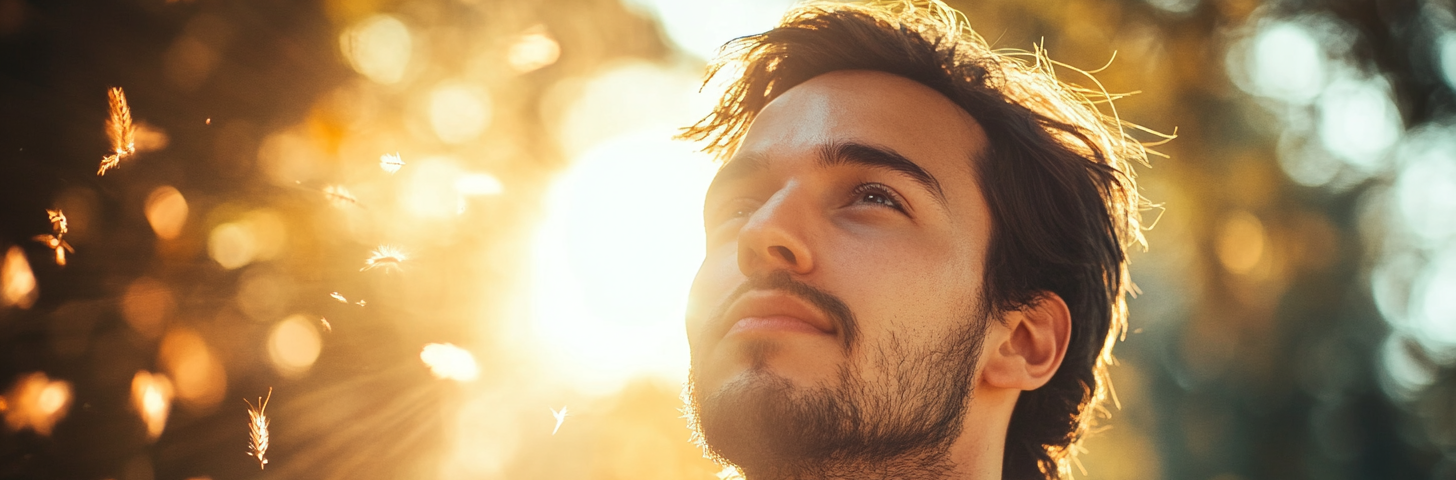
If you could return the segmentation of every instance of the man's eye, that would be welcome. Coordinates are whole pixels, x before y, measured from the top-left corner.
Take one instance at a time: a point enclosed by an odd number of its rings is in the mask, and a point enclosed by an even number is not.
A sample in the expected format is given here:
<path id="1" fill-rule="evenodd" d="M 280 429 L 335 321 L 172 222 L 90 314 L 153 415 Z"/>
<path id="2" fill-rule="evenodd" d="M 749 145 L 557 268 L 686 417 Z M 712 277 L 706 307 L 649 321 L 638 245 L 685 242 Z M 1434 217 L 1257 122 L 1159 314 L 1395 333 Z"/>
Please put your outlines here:
<path id="1" fill-rule="evenodd" d="M 754 206 L 745 201 L 740 200 L 731 202 L 719 209 L 717 217 L 722 221 L 736 220 L 751 216 L 755 210 Z"/>
<path id="2" fill-rule="evenodd" d="M 902 211 L 904 211 L 903 204 L 899 196 L 887 187 L 878 183 L 868 183 L 862 184 L 855 188 L 854 193 L 856 202 L 870 203 L 880 205 Z"/>

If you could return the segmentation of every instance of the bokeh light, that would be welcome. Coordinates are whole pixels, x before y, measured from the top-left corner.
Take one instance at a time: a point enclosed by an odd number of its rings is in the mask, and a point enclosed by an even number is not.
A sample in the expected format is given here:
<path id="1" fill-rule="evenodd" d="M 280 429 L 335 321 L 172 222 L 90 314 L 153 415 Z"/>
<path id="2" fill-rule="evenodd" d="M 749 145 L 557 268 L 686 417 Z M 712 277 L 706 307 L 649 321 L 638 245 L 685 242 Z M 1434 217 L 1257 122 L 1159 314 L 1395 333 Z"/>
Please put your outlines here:
<path id="1" fill-rule="evenodd" d="M 1247 63 L 1243 65 L 1230 65 L 1238 72 L 1246 72 L 1250 83 L 1246 88 L 1259 95 L 1299 104 L 1306 104 L 1314 100 L 1320 93 L 1326 81 L 1325 54 L 1309 29 L 1298 23 L 1277 21 L 1264 25 L 1251 40 L 1247 52 L 1243 52 Z"/>
<path id="2" fill-rule="evenodd" d="M 296 376 L 308 371 L 320 354 L 322 346 L 320 335 L 313 321 L 301 315 L 294 315 L 274 325 L 268 338 L 267 350 L 270 361 L 276 371 L 285 376 Z"/>
<path id="3" fill-rule="evenodd" d="M 433 343 L 424 346 L 419 355 L 421 360 L 437 378 L 446 379 L 464 382 L 474 380 L 479 376 L 479 369 L 474 357 L 469 351 L 448 343 L 441 344 Z"/>
<path id="4" fill-rule="evenodd" d="M 1218 237 L 1217 250 L 1218 256 L 1223 265 L 1231 272 L 1238 274 L 1249 274 L 1264 256 L 1265 244 L 1265 233 L 1262 223 L 1250 212 L 1240 211 L 1229 216 L 1223 223 Z"/>
<path id="5" fill-rule="evenodd" d="M 168 331 L 164 336 L 158 349 L 158 362 L 172 380 L 176 395 L 182 406 L 195 411 L 206 411 L 214 407 L 221 401 L 227 386 L 227 375 L 219 359 L 203 337 L 193 330 L 182 328 L 176 328 Z"/>
<path id="6" fill-rule="evenodd" d="M 29 429 L 41 435 L 47 436 L 51 434 L 56 424 L 67 416 L 72 402 L 72 388 L 70 383 L 62 380 L 53 380 L 43 372 L 32 372 L 19 377 L 3 397 L 6 408 L 3 413 L 6 425 L 13 431 Z"/>
<path id="7" fill-rule="evenodd" d="M 508 52 L 508 62 L 512 68 L 521 73 L 529 72 L 543 68 L 556 62 L 560 55 L 560 45 L 543 26 L 538 25 L 529 29 L 515 40 L 511 45 Z"/>
<path id="8" fill-rule="evenodd" d="M 146 200 L 145 211 L 146 217 L 153 230 L 159 238 L 166 240 L 174 239 L 180 234 L 187 221 L 188 213 L 188 206 L 184 197 L 176 188 L 169 186 L 162 186 L 152 191 Z"/>
<path id="9" fill-rule="evenodd" d="M 135 374 L 131 383 L 132 405 L 146 426 L 148 437 L 152 439 L 159 437 L 164 430 L 169 416 L 173 394 L 171 383 L 165 375 L 142 370 Z"/>
<path id="10" fill-rule="evenodd" d="M 7 249 L 3 262 L 0 262 L 0 307 L 9 307 L 14 306 L 24 309 L 29 308 L 35 301 L 38 295 L 38 289 L 34 275 L 29 263 L 22 249 L 17 246 L 12 246 Z"/>
<path id="11" fill-rule="evenodd" d="M 413 46 L 411 33 L 406 25 L 396 18 L 386 15 L 376 15 L 361 21 L 344 32 L 340 37 L 340 47 L 355 70 L 374 81 L 384 84 L 398 83 L 403 77 L 410 62 Z"/>
<path id="12" fill-rule="evenodd" d="M 245 266 L 254 261 L 271 259 L 280 253 L 286 234 L 286 227 L 276 214 L 267 210 L 258 210 L 249 212 L 236 221 L 220 224 L 212 229 L 208 239 L 208 255 L 221 266 L 230 270 Z"/>
<path id="13" fill-rule="evenodd" d="M 1348 163 L 1364 171 L 1380 169 L 1384 153 L 1398 140 L 1403 129 L 1398 110 L 1391 99 L 1388 85 L 1381 79 L 1342 79 L 1334 82 L 1323 92 L 1318 103 L 1320 119 L 1318 129 L 1319 138 L 1326 149 Z"/>
<path id="14" fill-rule="evenodd" d="M 430 93 L 428 110 L 433 131 L 444 143 L 455 144 L 464 143 L 475 139 L 488 126 L 491 119 L 491 105 L 489 95 L 484 91 L 464 83 L 448 82 L 437 87 Z"/>

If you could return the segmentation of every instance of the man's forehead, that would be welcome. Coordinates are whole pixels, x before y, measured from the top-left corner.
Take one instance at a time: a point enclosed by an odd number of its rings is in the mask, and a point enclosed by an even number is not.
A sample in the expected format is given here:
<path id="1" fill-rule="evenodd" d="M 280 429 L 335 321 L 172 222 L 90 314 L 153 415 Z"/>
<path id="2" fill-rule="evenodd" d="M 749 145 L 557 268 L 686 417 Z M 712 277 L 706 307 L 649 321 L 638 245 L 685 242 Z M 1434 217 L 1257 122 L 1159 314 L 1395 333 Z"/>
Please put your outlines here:
<path id="1" fill-rule="evenodd" d="M 981 153 L 987 145 L 985 134 L 973 117 L 940 93 L 915 81 L 888 73 L 869 71 L 837 71 L 815 77 L 786 91 L 763 109 L 748 130 L 738 151 L 730 161 L 766 162 L 790 152 L 801 154 L 835 143 L 856 143 L 882 146 L 898 152 L 931 170 L 968 167 L 966 159 Z M 955 165 L 936 165 L 949 160 Z"/>

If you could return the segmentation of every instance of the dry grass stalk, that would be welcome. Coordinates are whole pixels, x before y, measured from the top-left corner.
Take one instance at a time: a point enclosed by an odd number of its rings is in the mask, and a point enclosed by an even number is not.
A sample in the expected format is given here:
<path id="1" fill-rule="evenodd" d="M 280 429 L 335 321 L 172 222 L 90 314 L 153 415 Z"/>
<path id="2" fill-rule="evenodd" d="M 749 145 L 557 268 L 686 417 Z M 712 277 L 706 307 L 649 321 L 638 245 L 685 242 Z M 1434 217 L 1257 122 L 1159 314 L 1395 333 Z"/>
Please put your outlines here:
<path id="1" fill-rule="evenodd" d="M 248 456 L 257 458 L 260 463 L 260 470 L 264 468 L 268 461 L 265 457 L 269 444 L 269 421 L 264 412 L 268 402 L 271 398 L 271 386 L 266 398 L 260 398 L 257 405 L 244 399 L 249 407 L 250 427 L 250 442 Z"/>
<path id="2" fill-rule="evenodd" d="M 55 261 L 58 266 L 63 266 L 67 265 L 66 252 L 74 253 L 74 249 L 59 235 L 44 234 L 33 237 L 34 240 L 43 244 L 47 248 L 55 251 Z"/>
<path id="3" fill-rule="evenodd" d="M 59 209 L 54 210 L 46 209 L 48 216 L 53 229 L 53 234 L 58 237 L 68 233 L 68 225 L 67 220 L 63 212 Z"/>

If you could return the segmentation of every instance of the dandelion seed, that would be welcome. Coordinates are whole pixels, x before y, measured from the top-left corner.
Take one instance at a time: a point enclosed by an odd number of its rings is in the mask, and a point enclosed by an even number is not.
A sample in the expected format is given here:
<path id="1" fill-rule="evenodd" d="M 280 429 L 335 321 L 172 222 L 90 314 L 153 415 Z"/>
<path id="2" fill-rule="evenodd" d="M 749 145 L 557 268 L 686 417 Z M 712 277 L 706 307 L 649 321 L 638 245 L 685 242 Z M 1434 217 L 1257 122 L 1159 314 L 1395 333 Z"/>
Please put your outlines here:
<path id="1" fill-rule="evenodd" d="M 326 318 L 321 317 L 320 322 L 326 331 L 327 332 L 331 333 L 332 332 L 332 328 L 330 323 L 328 322 Z"/>
<path id="2" fill-rule="evenodd" d="M 260 398 L 257 406 L 245 399 L 249 407 L 250 427 L 250 440 L 248 456 L 257 458 L 260 463 L 260 471 L 268 462 L 265 455 L 269 445 L 269 421 L 264 411 L 268 402 L 271 398 L 271 386 L 266 398 Z"/>
<path id="3" fill-rule="evenodd" d="M 46 209 L 49 219 L 52 226 L 54 235 L 58 237 L 67 233 L 68 233 L 68 227 L 67 220 L 63 212 L 59 209 L 54 210 Z"/>
<path id="4" fill-rule="evenodd" d="M 330 293 L 330 297 L 342 303 L 349 303 L 347 299 L 337 292 Z"/>
<path id="5" fill-rule="evenodd" d="M 401 158 L 398 152 L 391 154 L 385 154 L 380 157 L 380 167 L 389 174 L 393 174 L 400 170 L 405 163 Z"/>
<path id="6" fill-rule="evenodd" d="M 351 205 L 357 205 L 358 201 L 356 197 L 349 192 L 346 188 L 340 185 L 328 185 L 323 190 L 325 197 L 335 206 L 341 208 Z"/>
<path id="7" fill-rule="evenodd" d="M 551 409 L 552 413 L 556 420 L 555 428 L 553 430 L 552 435 L 554 436 L 557 432 L 567 416 L 568 414 L 567 409 L 564 405 L 563 407 L 559 412 L 555 409 Z"/>
<path id="8" fill-rule="evenodd" d="M 366 305 L 366 301 L 362 299 L 355 303 L 355 304 L 361 307 L 363 307 Z"/>
<path id="9" fill-rule="evenodd" d="M 366 265 L 359 271 L 371 270 L 377 268 L 384 268 L 386 272 L 400 270 L 402 270 L 401 264 L 408 258 L 400 248 L 387 245 L 382 245 L 371 252 L 371 257 L 366 260 Z"/>
<path id="10" fill-rule="evenodd" d="M 33 237 L 34 240 L 43 244 L 46 248 L 55 250 L 55 261 L 58 266 L 66 266 L 66 252 L 74 253 L 74 249 L 59 236 L 46 234 Z"/>
<path id="11" fill-rule="evenodd" d="M 206 125 L 210 125 L 211 121 L 210 117 L 208 118 L 206 118 L 205 123 Z"/>

